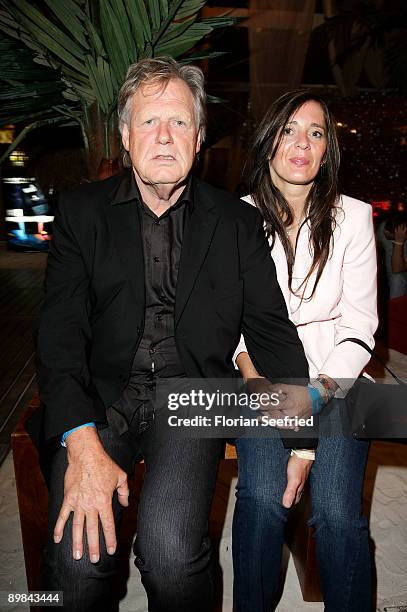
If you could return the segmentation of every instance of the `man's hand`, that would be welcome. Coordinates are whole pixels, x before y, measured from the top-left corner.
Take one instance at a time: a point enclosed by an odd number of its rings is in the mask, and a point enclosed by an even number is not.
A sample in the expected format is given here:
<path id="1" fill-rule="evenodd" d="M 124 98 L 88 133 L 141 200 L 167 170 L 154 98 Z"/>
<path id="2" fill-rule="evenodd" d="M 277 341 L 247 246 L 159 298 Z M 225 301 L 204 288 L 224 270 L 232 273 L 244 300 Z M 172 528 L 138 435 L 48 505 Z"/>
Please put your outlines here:
<path id="1" fill-rule="evenodd" d="M 294 455 L 289 457 L 287 465 L 287 485 L 283 496 L 282 505 L 287 508 L 290 508 L 299 502 L 306 482 L 313 463 L 313 460 L 303 459 Z"/>
<path id="2" fill-rule="evenodd" d="M 249 393 L 256 393 L 258 396 L 267 395 L 269 399 L 264 401 L 260 401 L 260 406 L 259 411 L 264 415 L 271 419 L 282 419 L 286 416 L 290 417 L 309 418 L 312 414 L 312 402 L 307 387 L 297 385 L 277 384 L 273 384 L 265 378 L 257 378 L 247 381 L 247 389 Z M 298 431 L 299 428 L 293 425 L 279 425 L 279 429 L 291 429 Z"/>
<path id="3" fill-rule="evenodd" d="M 296 416 L 300 418 L 309 418 L 312 414 L 312 401 L 308 391 L 307 387 L 296 385 L 278 384 L 274 386 L 280 398 L 280 402 L 278 408 L 283 414 L 293 418 Z"/>
<path id="4" fill-rule="evenodd" d="M 286 398 L 286 392 L 282 395 L 278 394 L 280 387 L 272 383 L 265 377 L 255 376 L 257 377 L 252 377 L 246 381 L 246 392 L 252 399 L 256 398 L 259 406 L 257 409 L 260 413 L 258 419 L 263 415 L 267 416 L 268 419 L 281 420 L 285 414 L 283 411 L 284 405 L 281 400 Z M 279 425 L 278 429 L 287 429 L 296 430 L 295 426 L 285 425 Z"/>
<path id="5" fill-rule="evenodd" d="M 101 522 L 108 554 L 114 554 L 117 544 L 112 506 L 112 495 L 117 490 L 119 502 L 124 506 L 128 506 L 128 498 L 129 492 L 126 473 L 114 462 L 104 450 L 96 430 L 92 428 L 85 427 L 71 433 L 66 440 L 68 455 L 68 467 L 65 475 L 64 486 L 64 500 L 54 530 L 54 542 L 59 543 L 62 538 L 65 525 L 72 511 L 73 512 L 72 547 L 74 559 L 80 559 L 83 554 L 83 530 L 86 522 L 86 528 L 89 556 L 92 563 L 98 562 L 100 557 L 99 542 L 99 517 Z"/>

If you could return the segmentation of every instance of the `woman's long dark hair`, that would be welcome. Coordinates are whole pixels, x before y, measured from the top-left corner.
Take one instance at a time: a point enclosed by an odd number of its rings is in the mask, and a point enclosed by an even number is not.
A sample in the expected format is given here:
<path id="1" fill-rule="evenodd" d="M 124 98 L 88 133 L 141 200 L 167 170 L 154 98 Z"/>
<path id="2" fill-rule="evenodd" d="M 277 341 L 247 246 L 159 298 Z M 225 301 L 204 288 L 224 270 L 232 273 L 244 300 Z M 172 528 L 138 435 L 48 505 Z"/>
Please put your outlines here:
<path id="1" fill-rule="evenodd" d="M 307 300 L 312 298 L 330 253 L 332 239 L 335 226 L 335 213 L 338 200 L 338 173 L 340 162 L 340 156 L 335 121 L 324 100 L 310 91 L 304 90 L 296 90 L 284 94 L 272 104 L 259 126 L 255 135 L 252 150 L 252 169 L 250 181 L 250 192 L 265 221 L 266 232 L 274 244 L 276 234 L 281 239 L 288 265 L 289 287 L 292 292 L 292 276 L 297 242 L 294 250 L 288 237 L 287 229 L 293 222 L 293 214 L 287 201 L 271 180 L 269 162 L 275 156 L 283 135 L 283 130 L 297 110 L 308 101 L 314 101 L 321 105 L 326 123 L 327 145 L 324 161 L 315 179 L 305 202 L 305 221 L 310 223 L 310 235 L 309 246 L 313 261 L 305 279 L 297 290 L 303 289 L 301 298 Z M 315 283 L 309 296 L 303 297 L 310 275 L 317 271 Z"/>

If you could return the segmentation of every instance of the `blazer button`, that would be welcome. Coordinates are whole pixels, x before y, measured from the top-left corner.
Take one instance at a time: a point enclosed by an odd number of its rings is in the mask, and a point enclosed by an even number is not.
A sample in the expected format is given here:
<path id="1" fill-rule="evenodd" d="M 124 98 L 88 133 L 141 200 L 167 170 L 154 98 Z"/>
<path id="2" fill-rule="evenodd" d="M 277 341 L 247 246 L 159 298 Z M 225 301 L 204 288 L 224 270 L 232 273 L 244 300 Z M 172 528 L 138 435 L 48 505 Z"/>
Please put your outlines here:
<path id="1" fill-rule="evenodd" d="M 141 328 L 139 327 L 137 327 L 137 334 L 140 335 L 141 333 Z"/>

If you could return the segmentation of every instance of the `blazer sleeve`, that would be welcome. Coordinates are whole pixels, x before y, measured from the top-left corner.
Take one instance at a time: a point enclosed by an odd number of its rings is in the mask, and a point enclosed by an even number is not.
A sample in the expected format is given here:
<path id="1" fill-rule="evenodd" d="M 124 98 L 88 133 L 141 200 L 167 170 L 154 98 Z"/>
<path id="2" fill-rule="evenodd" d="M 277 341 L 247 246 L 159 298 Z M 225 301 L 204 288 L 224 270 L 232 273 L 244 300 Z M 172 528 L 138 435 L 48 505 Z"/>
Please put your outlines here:
<path id="1" fill-rule="evenodd" d="M 264 232 L 261 216 L 256 209 L 249 207 L 251 223 L 240 229 L 240 248 L 241 274 L 244 285 L 244 302 L 242 324 L 242 333 L 249 353 L 257 370 L 269 378 L 297 378 L 308 379 L 308 366 L 303 348 L 294 325 L 289 319 L 284 299 L 278 283 L 275 267 Z"/>
<path id="2" fill-rule="evenodd" d="M 89 277 L 75 232 L 78 220 L 72 210 L 78 208 L 70 198 L 61 196 L 55 215 L 53 227 L 53 237 L 48 258 L 44 287 L 45 295 L 39 318 L 34 330 L 37 355 L 37 379 L 44 411 L 43 424 L 43 439 L 48 441 L 76 426 L 90 421 L 105 422 L 105 415 L 103 410 L 95 408 L 92 398 L 87 358 L 87 350 L 91 337 L 89 318 Z"/>
<path id="3" fill-rule="evenodd" d="M 342 231 L 348 231 L 349 239 L 345 249 L 343 263 L 343 288 L 339 304 L 340 316 L 337 320 L 335 327 L 335 346 L 321 367 L 320 372 L 329 376 L 337 382 L 343 395 L 350 388 L 371 357 L 366 350 L 352 342 L 339 343 L 347 338 L 355 337 L 362 340 L 373 349 L 374 343 L 373 335 L 378 325 L 377 308 L 377 258 L 371 206 L 359 202 L 354 208 L 345 210 L 345 221 L 342 227 Z"/>
<path id="4" fill-rule="evenodd" d="M 242 322 L 242 331 L 248 352 L 258 372 L 271 380 L 288 379 L 295 384 L 306 384 L 308 380 L 308 366 L 303 347 L 294 324 L 289 319 L 284 298 L 278 283 L 275 267 L 265 235 L 261 215 L 256 209 L 249 207 L 251 223 L 245 223 L 240 232 L 241 273 L 244 285 L 244 302 Z M 309 437 L 309 429 L 305 434 L 303 430 L 294 435 L 290 434 L 290 439 L 282 439 L 285 447 L 314 448 L 317 443 L 314 437 Z M 316 435 L 314 430 L 312 436 Z"/>

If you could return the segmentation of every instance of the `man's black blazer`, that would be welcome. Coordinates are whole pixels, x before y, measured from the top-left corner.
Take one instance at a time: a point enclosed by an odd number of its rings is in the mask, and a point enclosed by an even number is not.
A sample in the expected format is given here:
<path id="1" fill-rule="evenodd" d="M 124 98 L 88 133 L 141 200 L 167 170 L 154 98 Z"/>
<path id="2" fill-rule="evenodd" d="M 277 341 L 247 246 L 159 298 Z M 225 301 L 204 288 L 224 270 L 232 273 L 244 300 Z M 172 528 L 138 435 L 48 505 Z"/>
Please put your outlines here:
<path id="1" fill-rule="evenodd" d="M 49 440 L 82 423 L 92 421 L 102 424 L 106 422 L 105 411 L 120 395 L 128 382 L 131 365 L 142 334 L 145 305 L 144 268 L 140 224 L 136 202 L 131 199 L 132 171 L 99 182 L 83 185 L 60 197 L 54 223 L 54 235 L 49 254 L 45 285 L 45 299 L 36 331 L 37 343 L 38 379 L 42 404 L 42 439 Z M 278 284 L 259 211 L 232 195 L 193 178 L 195 205 L 186 217 L 175 304 L 175 336 L 181 362 L 188 377 L 231 377 L 234 373 L 232 358 L 242 330 L 249 353 L 258 371 L 268 377 L 308 377 L 307 362 L 294 325 L 289 321 L 284 300 Z"/>

